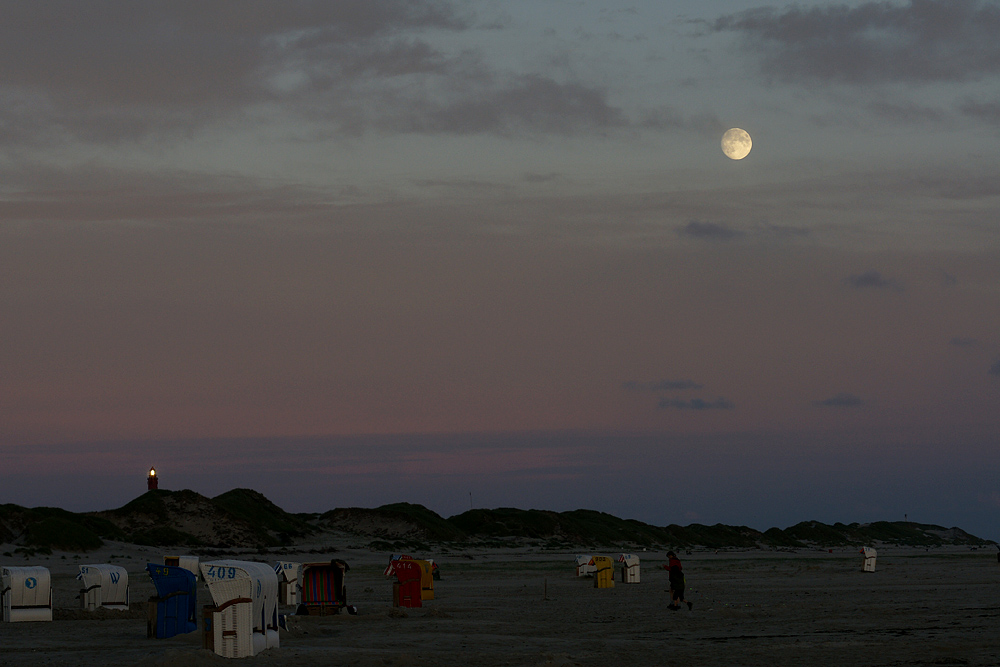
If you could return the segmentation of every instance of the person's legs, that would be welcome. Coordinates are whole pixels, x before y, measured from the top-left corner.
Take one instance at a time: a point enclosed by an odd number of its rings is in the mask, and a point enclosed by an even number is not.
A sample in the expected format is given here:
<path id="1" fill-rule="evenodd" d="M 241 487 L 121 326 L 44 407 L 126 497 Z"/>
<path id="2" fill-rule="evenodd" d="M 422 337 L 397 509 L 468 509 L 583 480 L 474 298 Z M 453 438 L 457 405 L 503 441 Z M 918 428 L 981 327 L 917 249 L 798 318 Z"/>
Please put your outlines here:
<path id="1" fill-rule="evenodd" d="M 673 605 L 676 609 L 680 609 L 680 603 L 682 602 L 686 604 L 689 610 L 693 609 L 693 605 L 690 601 L 686 601 L 684 594 L 686 588 L 682 587 L 680 588 L 672 590 L 673 600 Z"/>

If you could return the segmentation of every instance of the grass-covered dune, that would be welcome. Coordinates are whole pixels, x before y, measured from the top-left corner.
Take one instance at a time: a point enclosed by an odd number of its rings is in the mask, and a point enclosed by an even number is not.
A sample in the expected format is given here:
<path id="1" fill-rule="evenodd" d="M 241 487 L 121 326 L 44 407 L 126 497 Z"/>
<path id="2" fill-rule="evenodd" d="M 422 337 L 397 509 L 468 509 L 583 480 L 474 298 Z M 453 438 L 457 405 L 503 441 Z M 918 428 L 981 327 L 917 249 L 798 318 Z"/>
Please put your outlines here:
<path id="1" fill-rule="evenodd" d="M 0 541 L 19 545 L 26 551 L 64 550 L 69 551 L 88 551 L 101 547 L 106 539 L 150 546 L 225 547 L 260 548 L 286 545 L 317 530 L 307 519 L 285 512 L 255 490 L 235 489 L 211 499 L 192 491 L 151 490 L 117 509 L 90 513 L 74 513 L 56 508 L 25 508 L 15 505 L 0 505 Z"/>
<path id="2" fill-rule="evenodd" d="M 340 508 L 329 511 L 319 516 L 319 523 L 327 528 L 351 534 L 387 540 L 404 540 L 463 541 L 469 538 L 457 524 L 418 504 L 402 503 L 395 503 L 372 509 L 362 508 Z"/>
<path id="3" fill-rule="evenodd" d="M 958 528 L 908 522 L 838 523 L 831 525 L 809 520 L 783 529 L 775 527 L 762 532 L 745 526 L 691 524 L 658 526 L 587 509 L 559 512 L 518 508 L 475 509 L 446 518 L 419 504 L 397 503 L 374 508 L 337 508 L 321 514 L 289 514 L 258 492 L 248 489 L 234 489 L 210 499 L 193 491 L 151 490 L 117 509 L 79 514 L 56 508 L 26 508 L 15 505 L 0 505 L 0 542 L 16 544 L 21 551 L 87 551 L 100 547 L 107 539 L 143 545 L 200 549 L 235 548 L 263 548 L 288 546 L 332 532 L 367 538 L 372 548 L 393 549 L 427 542 L 469 544 L 534 544 L 554 548 L 597 546 L 631 547 L 769 548 L 801 549 L 886 544 L 917 546 L 968 545 L 979 546 L 991 544 Z"/>
<path id="4" fill-rule="evenodd" d="M 0 542 L 20 544 L 26 551 L 50 551 L 54 549 L 70 551 L 86 551 L 102 547 L 104 539 L 125 540 L 128 536 L 113 523 L 100 517 L 74 513 L 58 508 L 43 507 L 26 508 L 11 504 L 0 505 Z"/>

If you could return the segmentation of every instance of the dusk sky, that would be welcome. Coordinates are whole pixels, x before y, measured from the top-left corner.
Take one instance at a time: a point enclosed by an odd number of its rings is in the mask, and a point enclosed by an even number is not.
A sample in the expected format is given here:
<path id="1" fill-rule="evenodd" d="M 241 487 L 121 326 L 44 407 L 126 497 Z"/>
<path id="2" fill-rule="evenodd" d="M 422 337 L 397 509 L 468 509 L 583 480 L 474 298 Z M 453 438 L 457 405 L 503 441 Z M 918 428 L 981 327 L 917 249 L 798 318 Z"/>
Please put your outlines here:
<path id="1" fill-rule="evenodd" d="M 964 528 L 984 538 L 1000 538 L 1000 2 L 964 0 L 773 4 L 738 0 L 422 0 L 83 2 L 0 2 L 0 502 L 94 510 L 120 506 L 145 491 L 145 473 L 156 464 L 164 487 L 214 495 L 235 487 L 253 487 L 290 512 L 415 501 L 447 516 L 475 507 L 591 508 L 660 525 L 697 522 L 786 527 L 800 521 L 911 520 Z M 729 160 L 719 142 L 731 126 L 749 131 L 754 148 L 744 160 Z"/>

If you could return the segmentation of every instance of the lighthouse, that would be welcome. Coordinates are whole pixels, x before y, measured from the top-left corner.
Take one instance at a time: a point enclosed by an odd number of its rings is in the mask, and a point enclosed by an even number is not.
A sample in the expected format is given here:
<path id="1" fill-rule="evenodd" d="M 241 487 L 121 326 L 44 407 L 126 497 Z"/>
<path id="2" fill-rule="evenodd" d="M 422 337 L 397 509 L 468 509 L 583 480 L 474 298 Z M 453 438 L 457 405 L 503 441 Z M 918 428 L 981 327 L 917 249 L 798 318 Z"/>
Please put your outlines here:
<path id="1" fill-rule="evenodd" d="M 151 467 L 148 474 L 147 481 L 147 486 L 148 490 L 154 490 L 158 488 L 158 480 L 156 472 L 154 467 Z"/>

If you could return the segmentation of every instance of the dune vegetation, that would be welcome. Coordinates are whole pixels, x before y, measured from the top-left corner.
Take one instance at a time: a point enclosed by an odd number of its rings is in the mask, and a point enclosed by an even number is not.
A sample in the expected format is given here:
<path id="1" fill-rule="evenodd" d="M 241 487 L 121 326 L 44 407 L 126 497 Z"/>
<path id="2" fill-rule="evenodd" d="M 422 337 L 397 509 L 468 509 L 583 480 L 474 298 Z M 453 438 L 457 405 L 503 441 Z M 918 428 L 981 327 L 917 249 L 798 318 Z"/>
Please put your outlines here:
<path id="1" fill-rule="evenodd" d="M 101 547 L 106 539 L 148 546 L 188 547 L 193 549 L 246 548 L 264 549 L 286 547 L 328 533 L 355 535 L 377 550 L 400 550 L 428 543 L 516 545 L 532 544 L 544 548 L 563 548 L 613 546 L 624 548 L 791 549 L 825 548 L 882 544 L 930 547 L 948 545 L 984 546 L 991 543 L 957 528 L 910 522 L 836 523 L 832 525 L 807 520 L 784 529 L 773 527 L 764 532 L 744 526 L 698 524 L 657 526 L 588 509 L 559 512 L 516 508 L 474 509 L 446 518 L 419 504 L 396 503 L 374 508 L 338 508 L 322 513 L 292 515 L 255 490 L 234 489 L 211 499 L 192 491 L 151 490 L 117 509 L 79 514 L 56 508 L 26 508 L 10 504 L 0 506 L 0 541 L 28 550 L 88 551 Z"/>

